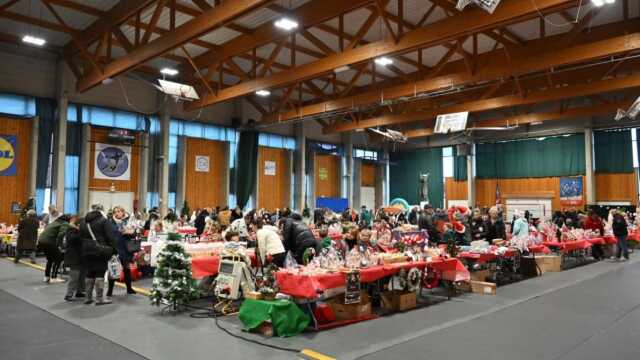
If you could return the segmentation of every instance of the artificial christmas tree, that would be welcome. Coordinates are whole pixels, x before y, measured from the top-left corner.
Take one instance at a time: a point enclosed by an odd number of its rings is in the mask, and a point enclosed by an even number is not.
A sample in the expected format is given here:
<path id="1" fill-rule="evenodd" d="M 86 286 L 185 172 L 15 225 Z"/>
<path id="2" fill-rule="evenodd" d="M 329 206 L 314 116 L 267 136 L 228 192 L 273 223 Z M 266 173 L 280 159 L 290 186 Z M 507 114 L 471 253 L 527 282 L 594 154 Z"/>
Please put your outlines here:
<path id="1" fill-rule="evenodd" d="M 168 308 L 174 312 L 178 311 L 180 307 L 197 297 L 198 293 L 195 282 L 192 277 L 191 264 L 190 256 L 185 252 L 184 244 L 180 239 L 180 235 L 176 234 L 169 234 L 167 243 L 158 256 L 158 265 L 155 271 L 154 276 L 152 289 L 150 297 L 153 305 L 159 306 L 168 303 Z"/>

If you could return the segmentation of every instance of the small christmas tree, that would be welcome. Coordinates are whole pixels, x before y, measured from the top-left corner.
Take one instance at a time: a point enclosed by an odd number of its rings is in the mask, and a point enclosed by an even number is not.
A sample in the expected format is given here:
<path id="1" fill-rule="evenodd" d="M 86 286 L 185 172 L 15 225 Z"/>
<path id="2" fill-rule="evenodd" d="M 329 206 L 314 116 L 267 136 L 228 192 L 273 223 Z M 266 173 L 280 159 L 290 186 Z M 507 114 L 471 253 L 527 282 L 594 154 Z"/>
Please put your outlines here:
<path id="1" fill-rule="evenodd" d="M 195 282 L 192 277 L 191 264 L 190 256 L 185 251 L 183 242 L 179 240 L 181 235 L 175 234 L 169 234 L 167 244 L 158 256 L 158 265 L 155 271 L 154 276 L 152 289 L 150 297 L 153 305 L 160 306 L 163 302 L 168 302 L 171 310 L 175 312 L 181 306 L 193 299 L 197 297 L 198 293 Z"/>

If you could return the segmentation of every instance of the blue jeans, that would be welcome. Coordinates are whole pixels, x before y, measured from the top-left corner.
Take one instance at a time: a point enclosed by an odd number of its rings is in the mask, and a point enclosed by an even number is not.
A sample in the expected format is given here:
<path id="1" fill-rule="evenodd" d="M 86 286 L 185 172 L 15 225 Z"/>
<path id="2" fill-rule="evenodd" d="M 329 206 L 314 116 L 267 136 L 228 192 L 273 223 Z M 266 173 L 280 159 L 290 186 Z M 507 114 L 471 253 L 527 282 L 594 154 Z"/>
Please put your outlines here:
<path id="1" fill-rule="evenodd" d="M 629 259 L 629 255 L 627 241 L 627 237 L 628 236 L 625 235 L 621 236 L 616 236 L 616 237 L 618 241 L 616 258 L 620 259 L 621 255 L 625 257 L 623 258 Z"/>

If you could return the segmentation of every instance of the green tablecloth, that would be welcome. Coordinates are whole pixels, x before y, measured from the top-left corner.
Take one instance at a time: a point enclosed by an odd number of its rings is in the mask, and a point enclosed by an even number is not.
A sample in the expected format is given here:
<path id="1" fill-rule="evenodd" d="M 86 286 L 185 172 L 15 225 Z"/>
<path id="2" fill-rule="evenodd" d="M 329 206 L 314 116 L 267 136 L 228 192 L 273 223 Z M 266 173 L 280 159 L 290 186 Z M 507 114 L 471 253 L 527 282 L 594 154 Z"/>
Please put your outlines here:
<path id="1" fill-rule="evenodd" d="M 239 317 L 247 330 L 255 329 L 265 321 L 271 321 L 274 330 L 277 335 L 281 337 L 287 337 L 294 336 L 302 332 L 308 325 L 310 321 L 309 316 L 299 309 L 297 305 L 290 301 L 286 300 L 265 301 L 261 300 L 245 299 L 240 308 Z"/>

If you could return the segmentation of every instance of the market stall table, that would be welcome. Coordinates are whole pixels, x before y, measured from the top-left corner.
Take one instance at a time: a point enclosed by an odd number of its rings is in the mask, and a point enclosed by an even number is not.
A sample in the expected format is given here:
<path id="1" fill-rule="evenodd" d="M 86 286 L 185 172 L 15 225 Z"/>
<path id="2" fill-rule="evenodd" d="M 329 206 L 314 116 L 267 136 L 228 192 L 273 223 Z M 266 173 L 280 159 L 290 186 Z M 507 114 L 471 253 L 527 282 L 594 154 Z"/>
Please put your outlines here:
<path id="1" fill-rule="evenodd" d="M 588 239 L 586 240 L 593 245 L 610 245 L 617 244 L 617 239 L 613 236 L 609 235 L 601 237 L 597 237 Z"/>
<path id="2" fill-rule="evenodd" d="M 276 273 L 276 279 L 281 293 L 289 295 L 295 298 L 306 299 L 315 299 L 326 290 L 338 288 L 345 286 L 346 282 L 346 275 L 342 272 L 335 272 L 310 275 L 299 273 L 292 273 L 285 270 L 281 270 Z M 468 281 L 470 278 L 470 273 L 458 259 L 442 259 L 438 258 L 430 261 L 406 262 L 373 266 L 368 268 L 360 269 L 360 282 L 365 283 L 374 282 L 383 278 L 397 274 L 402 269 L 408 270 L 412 268 L 417 268 L 421 270 L 428 268 L 434 271 L 441 273 L 441 278 L 450 281 Z"/>
<path id="3" fill-rule="evenodd" d="M 545 242 L 542 244 L 550 248 L 557 248 L 561 252 L 566 254 L 577 250 L 584 250 L 589 248 L 593 245 L 587 240 L 575 240 L 577 241 L 557 242 Z"/>
<path id="4" fill-rule="evenodd" d="M 467 251 L 460 252 L 457 256 L 458 258 L 468 260 L 474 260 L 476 263 L 481 264 L 494 261 L 501 257 L 504 258 L 509 258 L 513 257 L 517 255 L 517 250 L 511 248 L 507 250 L 502 254 L 497 254 L 492 252 L 488 253 L 479 253 Z"/>
<path id="5" fill-rule="evenodd" d="M 200 279 L 209 276 L 216 276 L 218 272 L 220 260 L 220 255 L 212 255 L 210 256 L 203 256 L 192 258 L 192 275 L 194 279 Z M 252 266 L 257 266 L 257 261 L 254 249 L 247 249 L 246 254 L 251 260 Z"/>

